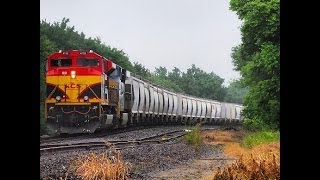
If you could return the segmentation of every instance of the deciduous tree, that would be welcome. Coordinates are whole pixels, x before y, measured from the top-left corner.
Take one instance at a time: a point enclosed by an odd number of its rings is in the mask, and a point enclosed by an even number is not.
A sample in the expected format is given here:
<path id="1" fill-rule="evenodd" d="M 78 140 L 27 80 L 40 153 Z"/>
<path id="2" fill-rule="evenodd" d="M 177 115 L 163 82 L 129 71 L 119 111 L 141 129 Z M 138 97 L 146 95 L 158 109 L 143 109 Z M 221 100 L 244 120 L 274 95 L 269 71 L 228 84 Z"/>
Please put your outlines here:
<path id="1" fill-rule="evenodd" d="M 280 35 L 280 4 L 279 0 L 230 0 L 230 9 L 236 12 L 239 17 L 243 22 L 241 27 L 242 43 L 236 47 L 233 48 L 232 58 L 236 70 L 240 71 L 242 77 L 241 81 L 247 86 L 249 87 L 249 92 L 245 99 L 244 104 L 245 106 L 244 115 L 248 121 L 256 120 L 261 121 L 273 127 L 279 127 L 280 115 L 279 117 L 280 109 Z"/>

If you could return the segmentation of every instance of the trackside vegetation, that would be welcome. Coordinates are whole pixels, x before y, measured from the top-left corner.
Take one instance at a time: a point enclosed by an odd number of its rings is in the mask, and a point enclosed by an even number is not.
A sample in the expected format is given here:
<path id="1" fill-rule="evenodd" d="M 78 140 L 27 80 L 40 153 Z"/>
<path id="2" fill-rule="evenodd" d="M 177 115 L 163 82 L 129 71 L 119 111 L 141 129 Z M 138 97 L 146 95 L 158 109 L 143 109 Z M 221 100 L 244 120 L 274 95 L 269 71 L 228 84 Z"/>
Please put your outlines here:
<path id="1" fill-rule="evenodd" d="M 108 179 L 121 180 L 128 179 L 128 173 L 130 168 L 130 164 L 124 161 L 122 156 L 120 152 L 116 150 L 113 146 L 112 148 L 104 153 L 96 154 L 98 153 L 91 153 L 84 156 L 80 156 L 72 162 L 70 166 L 70 170 L 74 171 L 76 175 L 82 179 L 86 180 L 97 179 Z"/>
<path id="2" fill-rule="evenodd" d="M 190 132 L 184 136 L 184 139 L 186 143 L 191 145 L 195 147 L 197 149 L 202 145 L 203 141 L 202 137 L 201 136 L 200 124 L 197 124 L 196 126 L 192 128 L 191 132 Z"/>
<path id="3" fill-rule="evenodd" d="M 242 146 L 247 148 L 251 148 L 257 145 L 266 143 L 275 142 L 279 142 L 280 140 L 280 132 L 278 131 L 275 132 L 271 131 L 259 131 L 261 132 L 257 132 L 251 133 L 247 135 L 242 139 L 241 144 Z"/>

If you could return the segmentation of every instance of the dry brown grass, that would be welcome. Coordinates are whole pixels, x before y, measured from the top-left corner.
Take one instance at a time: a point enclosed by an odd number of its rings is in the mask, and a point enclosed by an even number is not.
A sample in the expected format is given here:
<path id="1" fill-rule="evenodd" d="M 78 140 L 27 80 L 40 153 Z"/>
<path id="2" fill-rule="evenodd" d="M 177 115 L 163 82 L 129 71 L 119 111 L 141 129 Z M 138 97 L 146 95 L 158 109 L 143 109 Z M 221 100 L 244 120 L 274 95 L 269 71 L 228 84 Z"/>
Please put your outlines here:
<path id="1" fill-rule="evenodd" d="M 213 179 L 216 180 L 239 179 L 237 180 L 248 179 L 255 179 L 260 180 L 269 179 L 273 179 L 280 180 L 280 143 L 278 142 L 276 143 L 261 144 L 251 149 L 242 148 L 237 145 L 235 149 L 241 149 L 241 153 L 243 153 L 237 161 L 230 166 L 223 169 L 218 169 L 218 170 Z M 230 151 L 229 149 L 228 155 L 239 156 L 239 153 L 235 153 L 234 154 L 235 150 Z"/>
<path id="2" fill-rule="evenodd" d="M 205 132 L 202 133 L 202 136 L 206 144 L 210 144 L 215 145 L 220 144 L 224 145 L 224 153 L 231 156 L 236 157 L 240 157 L 242 153 L 243 154 L 245 153 L 245 149 L 241 147 L 240 146 L 241 137 L 242 139 L 246 134 L 247 132 L 241 129 L 242 130 L 236 131 L 229 131 L 217 130 Z"/>
<path id="3" fill-rule="evenodd" d="M 83 179 L 88 180 L 95 180 L 99 179 L 106 180 L 113 180 L 128 179 L 129 164 L 123 161 L 122 155 L 120 154 L 121 153 L 113 148 L 112 149 L 106 152 L 101 154 L 91 153 L 85 156 L 79 157 L 71 164 L 71 168 L 75 173 L 77 175 Z"/>
<path id="4" fill-rule="evenodd" d="M 215 130 L 213 131 L 206 131 L 201 134 L 202 138 L 204 139 L 205 143 L 214 144 L 226 144 L 232 142 L 239 142 L 240 140 L 246 133 L 244 130 L 233 131 Z"/>

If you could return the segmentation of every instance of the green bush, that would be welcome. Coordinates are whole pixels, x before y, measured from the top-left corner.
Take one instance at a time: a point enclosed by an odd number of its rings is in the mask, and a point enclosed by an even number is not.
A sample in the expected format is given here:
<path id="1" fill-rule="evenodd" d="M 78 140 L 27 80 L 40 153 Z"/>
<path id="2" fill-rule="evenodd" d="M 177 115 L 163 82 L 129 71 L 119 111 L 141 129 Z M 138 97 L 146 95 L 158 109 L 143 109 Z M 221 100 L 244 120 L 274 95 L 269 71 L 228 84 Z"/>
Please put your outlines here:
<path id="1" fill-rule="evenodd" d="M 272 129 L 272 127 L 271 126 L 267 124 L 263 121 L 259 119 L 253 119 L 245 118 L 244 121 L 244 125 L 247 130 L 256 132 L 257 131 L 264 131 Z"/>
<path id="2" fill-rule="evenodd" d="M 199 148 L 203 141 L 200 133 L 201 132 L 200 129 L 200 124 L 197 124 L 192 130 L 192 131 L 184 136 L 184 140 L 185 140 L 187 144 L 190 144 L 196 147 L 197 148 Z"/>

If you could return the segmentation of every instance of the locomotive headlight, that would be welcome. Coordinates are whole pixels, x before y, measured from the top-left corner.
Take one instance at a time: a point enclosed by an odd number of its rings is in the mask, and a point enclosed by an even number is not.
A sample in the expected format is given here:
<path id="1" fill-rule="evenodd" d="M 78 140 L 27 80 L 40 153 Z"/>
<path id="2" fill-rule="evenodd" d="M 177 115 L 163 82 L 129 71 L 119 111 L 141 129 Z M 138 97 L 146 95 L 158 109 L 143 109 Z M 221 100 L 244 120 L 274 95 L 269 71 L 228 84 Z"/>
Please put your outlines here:
<path id="1" fill-rule="evenodd" d="M 89 97 L 88 96 L 84 96 L 84 100 L 85 102 L 88 101 Z"/>
<path id="2" fill-rule="evenodd" d="M 61 101 L 61 96 L 56 96 L 56 101 L 59 102 Z"/>
<path id="3" fill-rule="evenodd" d="M 49 112 L 53 112 L 54 107 L 52 106 L 50 107 L 49 108 Z"/>
<path id="4" fill-rule="evenodd" d="M 71 78 L 74 78 L 72 79 L 76 78 L 76 71 L 71 71 Z"/>

